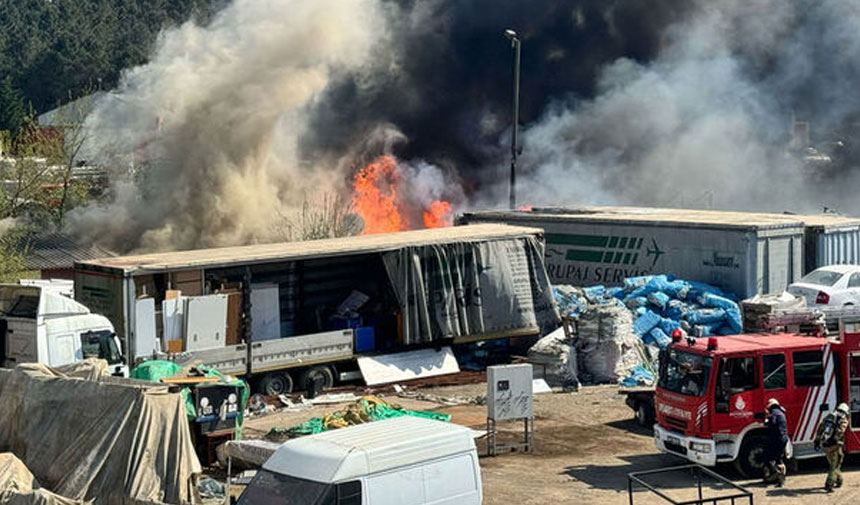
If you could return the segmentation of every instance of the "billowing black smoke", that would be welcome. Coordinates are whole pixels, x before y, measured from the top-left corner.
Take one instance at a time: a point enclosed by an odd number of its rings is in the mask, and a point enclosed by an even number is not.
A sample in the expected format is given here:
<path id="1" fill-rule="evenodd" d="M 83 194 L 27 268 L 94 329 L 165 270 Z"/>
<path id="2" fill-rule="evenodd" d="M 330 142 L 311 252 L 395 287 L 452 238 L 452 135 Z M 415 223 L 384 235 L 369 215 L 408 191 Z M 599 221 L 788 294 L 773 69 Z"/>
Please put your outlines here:
<path id="1" fill-rule="evenodd" d="M 646 64 L 658 53 L 665 28 L 684 19 L 693 3 L 668 0 L 645 2 L 578 0 L 559 1 L 469 0 L 396 1 L 399 8 L 391 23 L 398 56 L 390 73 L 383 74 L 371 89 L 362 89 L 352 76 L 345 76 L 330 88 L 314 110 L 304 154 L 313 159 L 321 151 L 344 151 L 380 122 L 393 123 L 409 140 L 399 145 L 396 154 L 405 158 L 421 158 L 440 165 L 453 165 L 474 192 L 477 185 L 496 176 L 486 170 L 505 152 L 502 137 L 507 138 L 511 122 L 512 50 L 502 31 L 513 27 L 523 40 L 520 110 L 520 124 L 536 122 L 551 100 L 594 97 L 598 73 L 605 65 L 623 56 Z"/>
<path id="2" fill-rule="evenodd" d="M 350 198 L 350 179 L 362 165 L 383 153 L 395 153 L 404 169 L 398 194 L 408 196 L 419 212 L 432 200 L 449 200 L 457 210 L 507 204 L 508 141 L 511 124 L 512 51 L 502 32 L 509 27 L 519 32 L 523 42 L 521 108 L 523 149 L 519 177 L 521 204 L 551 205 L 624 204 L 768 210 L 817 211 L 824 207 L 857 214 L 860 155 L 860 8 L 846 0 L 567 0 L 340 0 L 336 2 L 293 0 L 234 0 L 205 27 L 188 24 L 163 34 L 149 64 L 128 71 L 118 87 L 88 120 L 94 151 L 125 154 L 108 203 L 70 215 L 73 228 L 121 249 L 164 249 L 239 244 L 282 239 L 283 218 L 328 194 Z"/>

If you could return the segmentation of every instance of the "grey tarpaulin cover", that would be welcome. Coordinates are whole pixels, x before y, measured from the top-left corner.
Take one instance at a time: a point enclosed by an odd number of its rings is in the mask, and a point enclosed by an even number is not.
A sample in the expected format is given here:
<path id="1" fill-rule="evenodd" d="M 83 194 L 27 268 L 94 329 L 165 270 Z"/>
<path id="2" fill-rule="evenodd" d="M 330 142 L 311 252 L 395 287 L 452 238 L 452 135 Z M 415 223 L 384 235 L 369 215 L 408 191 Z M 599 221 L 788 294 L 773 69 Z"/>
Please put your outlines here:
<path id="1" fill-rule="evenodd" d="M 11 370 L 0 370 L 0 451 L 10 451 L 21 459 L 44 487 L 62 496 L 80 500 L 93 500 L 97 504 L 189 503 L 193 501 L 192 475 L 202 470 L 194 451 L 182 397 L 160 385 L 142 385 L 109 377 L 96 381 L 62 376 L 61 372 L 38 364 L 25 364 Z"/>
<path id="2" fill-rule="evenodd" d="M 0 453 L 0 505 L 82 505 L 90 503 L 62 497 L 40 487 L 39 483 L 23 463 L 13 453 Z"/>
<path id="3" fill-rule="evenodd" d="M 406 247 L 384 254 L 384 262 L 402 311 L 404 344 L 410 344 L 454 337 L 485 334 L 502 336 L 522 330 L 547 331 L 558 327 L 559 319 L 543 260 L 543 244 L 534 237 L 475 241 L 463 241 L 445 244 Z"/>

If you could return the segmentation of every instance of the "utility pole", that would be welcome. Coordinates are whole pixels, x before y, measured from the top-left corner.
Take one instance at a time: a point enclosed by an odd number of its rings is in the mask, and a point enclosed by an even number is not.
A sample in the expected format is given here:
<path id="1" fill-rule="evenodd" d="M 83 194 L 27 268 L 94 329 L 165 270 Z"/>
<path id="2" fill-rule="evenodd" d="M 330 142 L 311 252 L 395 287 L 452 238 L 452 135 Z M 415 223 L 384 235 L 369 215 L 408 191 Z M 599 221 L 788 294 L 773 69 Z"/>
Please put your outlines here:
<path id="1" fill-rule="evenodd" d="M 513 94 L 513 110 L 512 114 L 513 118 L 512 130 L 511 149 L 510 188 L 510 210 L 516 209 L 516 182 L 517 144 L 519 113 L 520 58 L 521 48 L 521 42 L 517 33 L 511 29 L 507 29 L 504 33 L 507 38 L 511 41 L 511 46 L 514 52 L 514 71 Z"/>

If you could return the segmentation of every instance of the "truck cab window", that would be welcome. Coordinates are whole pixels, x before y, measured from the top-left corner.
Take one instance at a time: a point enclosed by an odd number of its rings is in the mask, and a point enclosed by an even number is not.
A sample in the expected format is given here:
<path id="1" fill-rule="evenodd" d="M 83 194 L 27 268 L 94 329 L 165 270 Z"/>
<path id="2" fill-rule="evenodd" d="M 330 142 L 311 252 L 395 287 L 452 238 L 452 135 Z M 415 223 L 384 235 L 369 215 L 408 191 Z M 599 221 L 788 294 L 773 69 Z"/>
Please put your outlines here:
<path id="1" fill-rule="evenodd" d="M 785 354 L 773 354 L 763 356 L 763 385 L 766 390 L 783 389 L 787 386 L 785 359 Z"/>
<path id="2" fill-rule="evenodd" d="M 801 351 L 793 353 L 793 361 L 794 383 L 795 387 L 807 387 L 820 386 L 824 384 L 824 377 L 823 354 L 819 349 L 812 351 Z"/>
<path id="3" fill-rule="evenodd" d="M 362 490 L 360 481 L 356 480 L 342 483 L 337 485 L 337 505 L 361 505 L 362 501 Z"/>
<path id="4" fill-rule="evenodd" d="M 755 388 L 757 384 L 755 361 L 755 357 L 739 357 L 735 358 L 725 358 L 720 361 L 718 378 L 717 391 L 715 402 L 715 410 L 719 413 L 727 413 L 729 409 L 729 401 L 731 396 Z"/>
<path id="5" fill-rule="evenodd" d="M 122 357 L 113 335 L 110 331 L 104 330 L 102 331 L 91 331 L 80 334 L 83 358 L 98 358 L 106 360 L 110 364 L 122 363 Z"/>

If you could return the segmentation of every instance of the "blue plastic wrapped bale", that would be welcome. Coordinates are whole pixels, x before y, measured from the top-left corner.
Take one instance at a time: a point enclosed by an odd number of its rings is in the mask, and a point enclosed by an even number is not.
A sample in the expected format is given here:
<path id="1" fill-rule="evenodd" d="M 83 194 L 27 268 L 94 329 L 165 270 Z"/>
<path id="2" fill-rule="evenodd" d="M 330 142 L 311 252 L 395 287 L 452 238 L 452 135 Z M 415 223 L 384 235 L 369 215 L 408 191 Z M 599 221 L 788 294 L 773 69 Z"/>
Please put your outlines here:
<path id="1" fill-rule="evenodd" d="M 641 338 L 643 337 L 655 327 L 659 324 L 662 318 L 657 314 L 652 311 L 647 310 L 644 314 L 638 317 L 634 323 L 633 328 L 635 333 Z"/>
<path id="2" fill-rule="evenodd" d="M 694 325 L 699 325 L 717 323 L 722 324 L 726 319 L 726 312 L 724 309 L 714 308 L 703 308 L 705 309 L 700 309 L 688 311 L 684 316 L 687 321 Z"/>
<path id="3" fill-rule="evenodd" d="M 670 300 L 670 296 L 660 291 L 651 293 L 647 296 L 647 301 L 662 311 L 666 307 Z"/>
<path id="4" fill-rule="evenodd" d="M 655 327 L 645 336 L 644 342 L 649 345 L 654 345 L 662 349 L 669 345 L 671 343 L 671 339 L 660 327 Z"/>
<path id="5" fill-rule="evenodd" d="M 721 322 L 715 323 L 694 325 L 692 328 L 691 334 L 697 337 L 707 337 L 714 336 L 718 335 L 718 329 L 725 324 Z"/>
<path id="6" fill-rule="evenodd" d="M 671 335 L 676 330 L 681 329 L 681 325 L 679 321 L 665 318 L 662 319 L 658 326 L 666 335 Z"/>
<path id="7" fill-rule="evenodd" d="M 582 288 L 584 293 L 589 302 L 593 303 L 597 303 L 601 301 L 604 297 L 606 292 L 606 287 L 600 285 Z"/>
<path id="8" fill-rule="evenodd" d="M 612 287 L 607 290 L 607 295 L 613 298 L 620 299 L 624 299 L 626 295 L 624 288 L 617 286 L 616 287 Z"/>
<path id="9" fill-rule="evenodd" d="M 648 310 L 646 307 L 642 306 L 643 307 L 639 307 L 634 310 L 636 318 L 637 317 L 641 316 L 648 312 Z"/>
<path id="10" fill-rule="evenodd" d="M 624 379 L 621 384 L 626 387 L 634 387 L 638 385 L 650 386 L 654 384 L 655 378 L 653 374 L 642 366 L 638 365 L 632 370 L 631 375 Z"/>
<path id="11" fill-rule="evenodd" d="M 740 310 L 736 306 L 735 308 L 727 309 L 726 312 L 726 324 L 730 327 L 734 334 L 738 334 L 742 332 L 743 325 L 742 324 L 742 319 Z"/>
<path id="12" fill-rule="evenodd" d="M 677 321 L 682 319 L 683 315 L 687 311 L 687 307 L 684 303 L 679 300 L 670 300 L 666 308 L 662 313 L 663 317 Z"/>
<path id="13" fill-rule="evenodd" d="M 638 277 L 629 277 L 624 279 L 623 284 L 625 291 L 629 292 L 648 283 L 654 276 L 640 276 Z"/>
<path id="14" fill-rule="evenodd" d="M 635 310 L 641 307 L 645 307 L 649 301 L 646 297 L 626 297 L 623 302 L 625 306 L 632 310 Z"/>
<path id="15" fill-rule="evenodd" d="M 671 297 L 677 299 L 681 300 L 686 299 L 688 293 L 690 289 L 689 283 L 679 280 L 675 280 L 666 284 L 666 285 L 662 291 Z"/>
<path id="16" fill-rule="evenodd" d="M 720 336 L 736 335 L 738 332 L 734 331 L 731 326 L 726 323 L 721 326 L 716 330 L 716 334 Z"/>
<path id="17" fill-rule="evenodd" d="M 725 297 L 709 293 L 704 293 L 697 298 L 697 302 L 704 307 L 713 308 L 721 308 L 727 310 L 738 309 L 737 303 Z"/>

